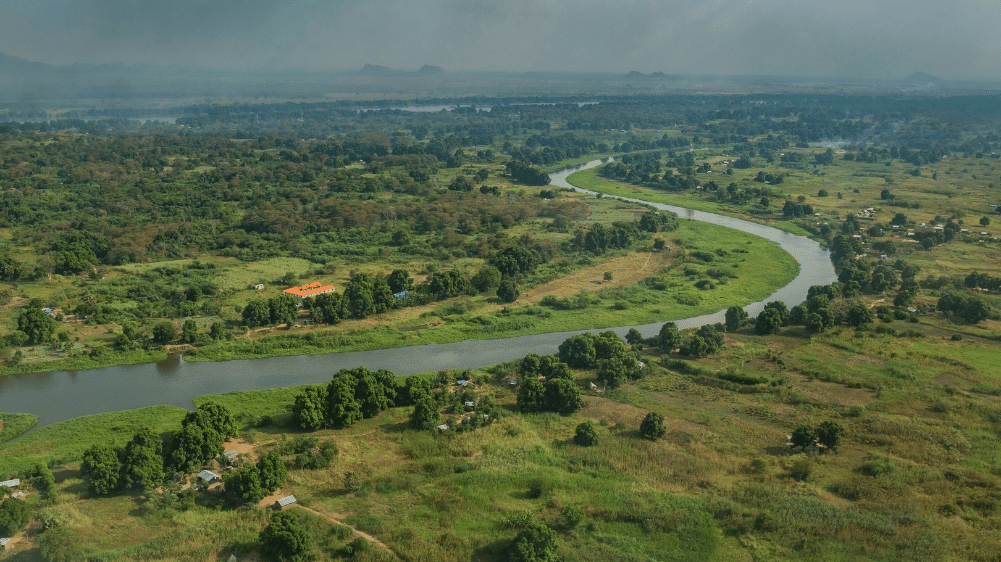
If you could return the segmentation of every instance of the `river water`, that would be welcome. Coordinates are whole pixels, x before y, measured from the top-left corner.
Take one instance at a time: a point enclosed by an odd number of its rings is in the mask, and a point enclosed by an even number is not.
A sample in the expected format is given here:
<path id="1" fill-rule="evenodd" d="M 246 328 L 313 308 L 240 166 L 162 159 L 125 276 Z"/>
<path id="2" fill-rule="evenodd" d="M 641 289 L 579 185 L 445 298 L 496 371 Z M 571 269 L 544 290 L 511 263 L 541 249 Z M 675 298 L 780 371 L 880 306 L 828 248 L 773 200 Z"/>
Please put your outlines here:
<path id="1" fill-rule="evenodd" d="M 160 363 L 111 367 L 75 372 L 69 371 L 0 376 L 0 411 L 31 413 L 38 416 L 38 427 L 79 416 L 165 404 L 191 409 L 193 398 L 206 394 L 280 387 L 329 381 L 338 369 L 362 366 L 372 369 L 384 368 L 402 375 L 446 369 L 472 369 L 522 357 L 529 353 L 554 354 L 559 344 L 578 331 L 534 335 L 500 339 L 413 346 L 405 348 L 220 362 L 187 362 L 175 355 Z M 752 316 L 756 315 L 767 301 L 781 300 L 790 306 L 804 301 L 810 285 L 831 283 L 837 279 L 827 251 L 811 240 L 752 222 L 672 206 L 653 203 L 654 207 L 675 212 L 681 217 L 739 229 L 777 242 L 800 263 L 799 276 L 765 300 L 745 307 Z M 682 328 L 696 327 L 706 323 L 722 322 L 724 310 L 713 314 L 685 319 L 668 318 L 651 324 L 613 328 L 621 336 L 634 326 L 645 337 L 655 336 L 664 322 L 673 320 Z M 603 162 L 596 160 L 583 166 L 551 174 L 552 184 L 571 188 L 566 179 L 572 172 L 597 166 Z"/>

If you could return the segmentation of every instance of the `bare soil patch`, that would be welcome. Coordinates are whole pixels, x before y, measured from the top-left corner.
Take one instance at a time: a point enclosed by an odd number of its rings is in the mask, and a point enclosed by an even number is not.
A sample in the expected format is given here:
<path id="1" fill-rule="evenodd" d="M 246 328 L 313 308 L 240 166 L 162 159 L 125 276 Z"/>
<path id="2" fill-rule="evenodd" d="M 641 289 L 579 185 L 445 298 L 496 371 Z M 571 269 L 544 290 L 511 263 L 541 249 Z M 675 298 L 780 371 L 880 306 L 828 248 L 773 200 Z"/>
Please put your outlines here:
<path id="1" fill-rule="evenodd" d="M 254 452 L 256 445 L 250 443 L 240 438 L 223 442 L 224 452 L 234 450 L 239 454 L 245 455 L 252 462 L 256 462 L 257 458 Z"/>

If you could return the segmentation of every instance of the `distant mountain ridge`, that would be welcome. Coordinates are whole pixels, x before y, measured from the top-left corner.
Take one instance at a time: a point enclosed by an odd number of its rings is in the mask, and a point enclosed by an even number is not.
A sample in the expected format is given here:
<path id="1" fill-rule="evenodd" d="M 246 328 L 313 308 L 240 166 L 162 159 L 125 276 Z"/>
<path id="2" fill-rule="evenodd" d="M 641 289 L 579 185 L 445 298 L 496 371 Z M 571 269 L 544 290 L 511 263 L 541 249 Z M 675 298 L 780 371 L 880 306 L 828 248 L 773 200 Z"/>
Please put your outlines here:
<path id="1" fill-rule="evenodd" d="M 370 64 L 365 64 L 362 69 L 358 71 L 358 75 L 364 76 L 383 77 L 429 76 L 443 73 L 445 71 L 440 67 L 426 64 L 416 71 L 410 72 L 391 68 L 386 66 Z"/>

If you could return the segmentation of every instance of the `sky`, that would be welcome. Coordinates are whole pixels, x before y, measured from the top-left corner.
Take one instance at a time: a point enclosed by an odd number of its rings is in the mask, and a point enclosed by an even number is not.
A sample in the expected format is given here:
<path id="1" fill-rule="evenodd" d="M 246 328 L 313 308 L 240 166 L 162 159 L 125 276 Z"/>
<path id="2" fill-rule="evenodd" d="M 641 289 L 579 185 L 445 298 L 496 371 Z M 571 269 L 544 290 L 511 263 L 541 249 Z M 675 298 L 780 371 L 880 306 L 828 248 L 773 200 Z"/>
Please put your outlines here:
<path id="1" fill-rule="evenodd" d="M 367 63 L 412 70 L 427 63 L 458 71 L 589 71 L 736 74 L 894 79 L 920 72 L 951 79 L 1001 79 L 1001 3 L 993 0 L 471 0 L 6 0 L 0 4 L 0 52 L 45 64 L 102 63 L 152 63 L 224 68 L 355 70 Z"/>

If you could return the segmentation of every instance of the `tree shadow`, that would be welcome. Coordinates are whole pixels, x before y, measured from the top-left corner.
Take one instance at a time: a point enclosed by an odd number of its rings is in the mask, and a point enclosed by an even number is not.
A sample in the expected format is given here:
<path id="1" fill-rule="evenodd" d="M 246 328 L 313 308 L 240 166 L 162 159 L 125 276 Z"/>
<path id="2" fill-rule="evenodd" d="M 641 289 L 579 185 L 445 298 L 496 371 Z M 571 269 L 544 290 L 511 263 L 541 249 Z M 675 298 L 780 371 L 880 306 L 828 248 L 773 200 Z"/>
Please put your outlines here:
<path id="1" fill-rule="evenodd" d="M 772 456 L 790 456 L 794 454 L 794 451 L 790 447 L 783 445 L 776 446 L 769 446 L 764 449 L 765 453 Z"/>
<path id="2" fill-rule="evenodd" d="M 508 555 L 508 551 L 511 544 L 511 540 L 499 539 L 474 550 L 470 560 L 472 562 L 501 562 L 509 559 Z"/>

